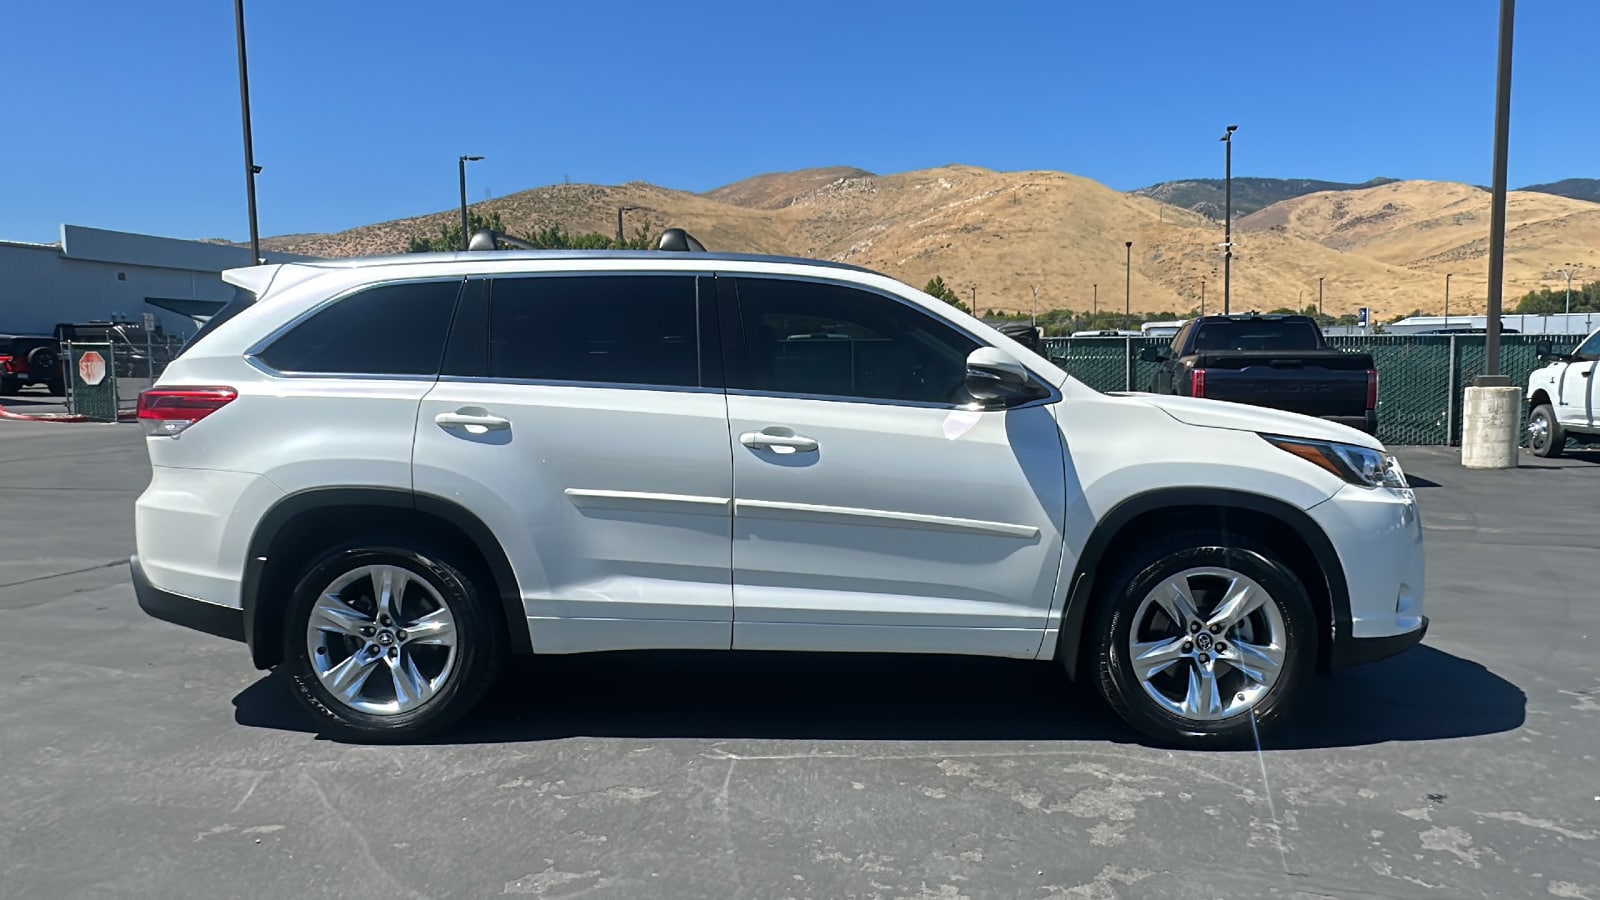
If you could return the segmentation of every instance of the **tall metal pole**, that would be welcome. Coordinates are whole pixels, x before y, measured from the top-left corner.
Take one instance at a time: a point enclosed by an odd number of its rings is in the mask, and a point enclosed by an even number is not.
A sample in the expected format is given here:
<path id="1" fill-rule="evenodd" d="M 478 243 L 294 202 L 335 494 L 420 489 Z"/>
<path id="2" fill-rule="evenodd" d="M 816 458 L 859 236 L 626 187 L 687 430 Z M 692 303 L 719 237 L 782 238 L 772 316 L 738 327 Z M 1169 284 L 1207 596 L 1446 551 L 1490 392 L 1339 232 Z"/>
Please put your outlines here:
<path id="1" fill-rule="evenodd" d="M 247 201 L 252 259 L 252 265 L 257 265 L 261 261 L 255 178 L 259 170 L 254 162 L 251 117 L 249 100 L 248 73 L 243 0 L 234 0 L 235 12 L 243 134 L 247 191 Z"/>
<path id="2" fill-rule="evenodd" d="M 1445 281 L 1444 304 L 1444 327 L 1448 329 L 1449 323 L 1449 311 L 1450 283 L 1453 273 L 1447 273 Z"/>
<path id="3" fill-rule="evenodd" d="M 1092 315 L 1096 315 L 1098 308 L 1098 283 L 1093 283 Z"/>
<path id="4" fill-rule="evenodd" d="M 1225 207 L 1224 211 L 1225 225 L 1224 260 L 1224 315 L 1231 313 L 1231 261 L 1232 255 L 1231 222 L 1232 211 L 1231 202 L 1231 160 L 1232 138 L 1238 126 L 1228 125 L 1222 140 L 1225 144 Z"/>
<path id="5" fill-rule="evenodd" d="M 1125 317 L 1131 320 L 1131 253 L 1132 241 L 1125 242 L 1126 252 L 1126 262 L 1125 266 L 1126 280 Z"/>
<path id="6" fill-rule="evenodd" d="M 1205 312 L 1206 279 L 1202 276 L 1200 280 L 1201 289 L 1200 292 L 1200 315 L 1204 316 Z"/>
<path id="7" fill-rule="evenodd" d="M 1572 271 L 1569 269 L 1564 272 L 1566 279 L 1566 287 L 1565 314 L 1570 315 L 1571 311 L 1570 307 L 1571 303 L 1572 277 Z"/>
<path id="8" fill-rule="evenodd" d="M 461 237 L 461 251 L 467 251 L 470 246 L 470 241 L 465 164 L 467 160 L 465 156 L 460 156 L 458 160 L 459 181 L 460 187 Z"/>
<path id="9" fill-rule="evenodd" d="M 1498 81 L 1496 103 L 1493 181 L 1490 231 L 1487 340 L 1485 359 L 1485 374 L 1478 384 L 1489 386 L 1504 384 L 1500 369 L 1500 347 L 1504 262 L 1507 178 L 1514 14 L 1515 0 L 1501 0 L 1499 35 Z"/>
<path id="10" fill-rule="evenodd" d="M 1323 289 L 1325 276 L 1319 276 L 1318 304 L 1317 308 L 1319 318 L 1324 314 L 1324 307 L 1323 302 L 1324 294 Z"/>

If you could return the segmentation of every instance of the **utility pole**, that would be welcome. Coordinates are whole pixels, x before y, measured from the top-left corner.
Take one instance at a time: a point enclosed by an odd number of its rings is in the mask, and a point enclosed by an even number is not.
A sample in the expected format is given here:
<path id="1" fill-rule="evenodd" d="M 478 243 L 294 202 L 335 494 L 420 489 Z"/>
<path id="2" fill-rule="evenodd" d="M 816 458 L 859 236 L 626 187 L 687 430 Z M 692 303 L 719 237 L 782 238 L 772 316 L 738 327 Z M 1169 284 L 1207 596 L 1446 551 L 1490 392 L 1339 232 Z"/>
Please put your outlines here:
<path id="1" fill-rule="evenodd" d="M 1505 385 L 1509 382 L 1502 376 L 1500 366 L 1500 345 L 1504 263 L 1507 180 L 1514 16 L 1514 0 L 1501 0 L 1498 55 L 1493 177 L 1491 203 L 1487 335 L 1485 353 L 1485 374 L 1477 379 L 1478 385 L 1484 387 Z"/>
<path id="2" fill-rule="evenodd" d="M 1203 275 L 1200 279 L 1200 315 L 1204 317 L 1205 313 L 1206 279 Z"/>
<path id="3" fill-rule="evenodd" d="M 1568 268 L 1560 271 L 1565 275 L 1566 283 L 1565 313 L 1570 316 L 1571 310 L 1571 298 L 1573 273 L 1572 268 L 1575 264 L 1567 263 Z"/>
<path id="4" fill-rule="evenodd" d="M 1032 327 L 1037 328 L 1037 315 L 1039 288 L 1038 284 L 1031 286 L 1033 296 Z"/>
<path id="5" fill-rule="evenodd" d="M 1324 315 L 1324 309 L 1323 300 L 1324 296 L 1323 289 L 1325 276 L 1319 276 L 1318 303 L 1317 309 L 1319 318 Z"/>
<path id="6" fill-rule="evenodd" d="M 618 249 L 622 249 L 625 242 L 624 231 L 624 213 L 628 211 L 635 211 L 639 207 L 629 206 L 619 206 L 617 212 L 617 243 Z"/>
<path id="7" fill-rule="evenodd" d="M 975 283 L 971 285 L 971 297 L 972 313 L 974 316 L 978 315 L 977 311 L 976 296 L 977 286 Z"/>
<path id="8" fill-rule="evenodd" d="M 1449 323 L 1449 311 L 1450 283 L 1453 273 L 1447 273 L 1445 280 L 1444 305 L 1444 327 L 1448 329 Z"/>
<path id="9" fill-rule="evenodd" d="M 1092 315 L 1096 315 L 1098 307 L 1098 283 L 1093 283 Z"/>
<path id="10" fill-rule="evenodd" d="M 1225 145 L 1225 207 L 1224 211 L 1225 225 L 1224 258 L 1224 315 L 1231 313 L 1231 261 L 1232 257 L 1231 222 L 1232 211 L 1231 204 L 1231 159 L 1232 139 L 1238 125 L 1228 125 L 1221 140 Z"/>
<path id="11" fill-rule="evenodd" d="M 238 60 L 240 77 L 241 109 L 247 186 L 247 198 L 252 266 L 261 264 L 255 177 L 262 170 L 253 161 L 253 142 L 249 98 L 248 75 L 243 0 L 235 0 L 235 10 Z"/>
<path id="12" fill-rule="evenodd" d="M 1126 301 L 1125 316 L 1131 320 L 1131 253 L 1132 241 L 1125 241 L 1126 253 Z"/>

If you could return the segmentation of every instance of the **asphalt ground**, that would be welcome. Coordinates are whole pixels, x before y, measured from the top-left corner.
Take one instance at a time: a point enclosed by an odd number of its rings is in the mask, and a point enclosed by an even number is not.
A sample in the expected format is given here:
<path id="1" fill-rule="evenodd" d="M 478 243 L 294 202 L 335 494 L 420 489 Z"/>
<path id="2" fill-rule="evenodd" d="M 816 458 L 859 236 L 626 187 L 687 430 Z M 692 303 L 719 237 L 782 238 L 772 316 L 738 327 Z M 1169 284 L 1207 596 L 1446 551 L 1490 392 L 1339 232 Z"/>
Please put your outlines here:
<path id="1" fill-rule="evenodd" d="M 233 897 L 954 898 L 1600 896 L 1600 457 L 1469 473 L 1446 448 L 1401 450 L 1425 513 L 1432 629 L 1425 644 L 1387 662 L 1317 680 L 1292 727 L 1261 752 L 1179 753 L 1143 746 L 1087 688 L 1070 686 L 1047 665 L 973 659 L 702 654 L 623 654 L 524 661 L 506 672 L 479 713 L 436 744 L 384 748 L 344 745 L 312 734 L 281 679 L 252 670 L 243 647 L 147 618 L 136 607 L 124 564 L 132 545 L 132 505 L 149 472 L 135 427 L 0 422 L 0 897 Z"/>

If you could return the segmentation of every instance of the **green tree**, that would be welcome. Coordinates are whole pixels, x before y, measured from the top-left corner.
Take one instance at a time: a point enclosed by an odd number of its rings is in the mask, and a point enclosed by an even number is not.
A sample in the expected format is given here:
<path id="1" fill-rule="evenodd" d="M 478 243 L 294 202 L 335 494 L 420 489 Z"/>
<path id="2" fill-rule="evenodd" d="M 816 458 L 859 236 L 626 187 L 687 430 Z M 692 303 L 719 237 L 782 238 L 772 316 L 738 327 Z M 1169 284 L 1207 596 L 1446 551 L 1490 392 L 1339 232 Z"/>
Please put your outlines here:
<path id="1" fill-rule="evenodd" d="M 961 301 L 959 297 L 944 281 L 941 276 L 936 276 L 925 285 L 923 291 L 931 296 L 943 301 L 965 312 L 970 312 L 969 308 Z"/>
<path id="2" fill-rule="evenodd" d="M 1519 314 L 1537 315 L 1563 313 L 1567 310 L 1567 292 L 1564 284 L 1558 289 L 1545 288 L 1529 292 L 1518 299 L 1513 311 Z M 1575 312 L 1585 312 L 1600 311 L 1600 281 L 1574 285 L 1571 294 L 1571 309 Z"/>
<path id="3" fill-rule="evenodd" d="M 459 251 L 463 247 L 461 227 L 458 223 L 452 221 L 441 225 L 436 235 L 413 235 L 408 244 L 406 253 Z M 504 232 L 505 227 L 498 212 L 492 212 L 486 216 L 469 209 L 468 220 L 470 234 L 486 229 Z"/>

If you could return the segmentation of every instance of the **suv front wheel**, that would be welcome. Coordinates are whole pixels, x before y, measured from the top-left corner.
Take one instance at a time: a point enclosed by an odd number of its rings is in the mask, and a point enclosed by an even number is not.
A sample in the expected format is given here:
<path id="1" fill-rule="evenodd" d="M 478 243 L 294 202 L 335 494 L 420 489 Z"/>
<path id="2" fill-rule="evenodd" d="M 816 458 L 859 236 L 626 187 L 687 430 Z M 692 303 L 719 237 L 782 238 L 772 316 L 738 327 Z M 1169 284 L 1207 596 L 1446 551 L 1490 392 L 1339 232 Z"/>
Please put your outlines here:
<path id="1" fill-rule="evenodd" d="M 1269 550 L 1238 534 L 1227 538 L 1197 531 L 1136 552 L 1110 580 L 1100 627 L 1099 680 L 1103 695 L 1123 719 L 1143 733 L 1165 743 L 1200 748 L 1248 745 L 1258 731 L 1270 728 L 1291 708 L 1294 696 L 1311 671 L 1316 645 L 1314 612 L 1301 582 Z"/>
<path id="2" fill-rule="evenodd" d="M 397 741 L 418 739 L 446 727 L 466 713 L 482 698 L 498 668 L 501 655 L 501 636 L 473 579 L 439 554 L 397 541 L 362 541 L 331 552 L 310 566 L 294 591 L 284 637 L 284 656 L 299 699 L 333 736 L 362 741 Z"/>

